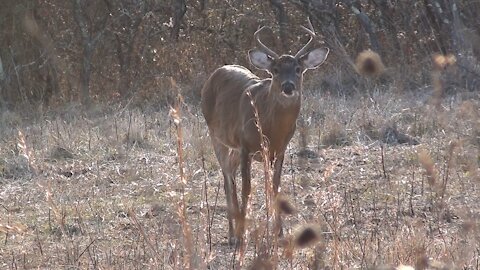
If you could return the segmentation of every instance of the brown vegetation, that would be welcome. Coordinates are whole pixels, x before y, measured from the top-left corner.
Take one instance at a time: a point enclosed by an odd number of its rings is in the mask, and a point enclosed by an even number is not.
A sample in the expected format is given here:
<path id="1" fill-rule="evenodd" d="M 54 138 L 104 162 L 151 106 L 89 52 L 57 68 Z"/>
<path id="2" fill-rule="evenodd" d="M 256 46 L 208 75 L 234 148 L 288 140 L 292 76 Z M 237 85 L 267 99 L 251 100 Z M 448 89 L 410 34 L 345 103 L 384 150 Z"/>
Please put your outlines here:
<path id="1" fill-rule="evenodd" d="M 363 50 L 370 49 L 380 56 L 366 59 L 381 59 L 389 71 L 381 78 L 396 83 L 402 90 L 411 90 L 424 85 L 429 79 L 429 72 L 423 68 L 431 61 L 432 54 L 446 55 L 454 54 L 458 63 L 456 72 L 463 80 L 447 79 L 447 83 L 468 91 L 476 90 L 480 82 L 477 64 L 479 47 L 478 39 L 480 26 L 479 16 L 475 11 L 480 9 L 480 4 L 475 1 L 463 1 L 450 5 L 437 0 L 417 1 L 413 4 L 401 1 L 295 1 L 291 0 L 245 1 L 201 0 L 197 1 L 109 0 L 96 1 L 76 0 L 65 1 L 61 0 L 4 0 L 0 5 L 0 108 L 22 108 L 27 104 L 31 109 L 48 104 L 55 107 L 71 102 L 115 102 L 131 97 L 133 104 L 141 104 L 146 99 L 164 104 L 174 101 L 168 78 L 172 77 L 183 86 L 184 97 L 198 97 L 199 89 L 209 73 L 224 64 L 249 65 L 245 52 L 254 46 L 253 33 L 262 25 L 272 26 L 273 33 L 265 33 L 266 45 L 281 53 L 298 50 L 305 41 L 299 25 L 305 25 L 309 16 L 322 41 L 333 50 L 329 64 L 331 68 L 325 69 L 314 83 L 327 86 L 329 91 L 342 94 L 370 86 L 356 75 L 354 61 Z M 365 65 L 359 70 L 382 71 L 370 69 L 371 65 Z"/>
<path id="2" fill-rule="evenodd" d="M 479 1 L 299 1 L 281 0 L 259 1 L 163 1 L 7 0 L 0 2 L 0 239 L 0 269 L 350 269 L 480 269 L 480 112 L 478 47 Z M 222 176 L 198 105 L 199 91 L 209 73 L 226 63 L 248 65 L 247 50 L 253 47 L 253 33 L 263 24 L 274 30 L 265 34 L 265 44 L 279 52 L 297 51 L 307 40 L 298 26 L 305 24 L 307 15 L 331 51 L 324 70 L 312 72 L 305 77 L 303 102 L 297 131 L 285 151 L 281 195 L 274 201 L 268 200 L 272 170 L 267 164 L 252 163 L 252 186 L 248 214 L 242 222 L 246 244 L 237 248 L 228 246 L 227 208 L 222 185 Z M 365 65 L 367 73 L 357 74 L 357 55 L 368 48 L 377 54 L 386 69 L 378 76 L 374 65 Z M 283 216 L 283 237 L 275 233 L 275 211 Z"/>

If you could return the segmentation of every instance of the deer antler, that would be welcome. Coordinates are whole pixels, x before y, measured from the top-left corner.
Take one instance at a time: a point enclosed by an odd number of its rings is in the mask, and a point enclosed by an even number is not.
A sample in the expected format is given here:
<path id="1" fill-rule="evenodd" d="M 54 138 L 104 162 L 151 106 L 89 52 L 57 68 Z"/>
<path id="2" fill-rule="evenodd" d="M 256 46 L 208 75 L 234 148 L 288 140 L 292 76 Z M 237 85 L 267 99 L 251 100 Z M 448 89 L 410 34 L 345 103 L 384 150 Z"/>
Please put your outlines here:
<path id="1" fill-rule="evenodd" d="M 297 59 L 307 53 L 310 48 L 313 44 L 313 42 L 316 36 L 313 26 L 310 20 L 310 18 L 308 18 L 308 22 L 310 29 L 304 26 L 301 26 L 303 30 L 304 30 L 310 35 L 310 39 L 304 47 L 298 51 L 295 57 Z"/>
<path id="2" fill-rule="evenodd" d="M 258 49 L 259 49 L 271 57 L 275 59 L 279 58 L 278 54 L 276 53 L 261 42 L 259 37 L 259 33 L 264 29 L 265 29 L 265 26 L 263 26 L 257 30 L 254 34 L 255 39 L 257 44 Z"/>

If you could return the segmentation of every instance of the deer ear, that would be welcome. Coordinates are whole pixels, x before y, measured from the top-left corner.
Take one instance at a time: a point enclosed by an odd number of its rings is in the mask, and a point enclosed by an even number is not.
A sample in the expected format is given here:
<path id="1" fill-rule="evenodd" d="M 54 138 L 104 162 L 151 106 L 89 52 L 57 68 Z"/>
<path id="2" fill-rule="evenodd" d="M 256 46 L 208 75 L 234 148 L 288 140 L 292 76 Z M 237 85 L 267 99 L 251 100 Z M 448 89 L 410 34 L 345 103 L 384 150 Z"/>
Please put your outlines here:
<path id="1" fill-rule="evenodd" d="M 253 49 L 248 52 L 250 61 L 256 68 L 263 70 L 269 70 L 272 64 L 272 58 L 265 53 L 257 49 Z"/>
<path id="2" fill-rule="evenodd" d="M 306 69 L 315 69 L 321 65 L 325 61 L 327 57 L 329 52 L 329 48 L 323 47 L 325 48 L 318 48 L 311 51 L 302 56 L 301 56 L 300 60 L 305 68 Z"/>

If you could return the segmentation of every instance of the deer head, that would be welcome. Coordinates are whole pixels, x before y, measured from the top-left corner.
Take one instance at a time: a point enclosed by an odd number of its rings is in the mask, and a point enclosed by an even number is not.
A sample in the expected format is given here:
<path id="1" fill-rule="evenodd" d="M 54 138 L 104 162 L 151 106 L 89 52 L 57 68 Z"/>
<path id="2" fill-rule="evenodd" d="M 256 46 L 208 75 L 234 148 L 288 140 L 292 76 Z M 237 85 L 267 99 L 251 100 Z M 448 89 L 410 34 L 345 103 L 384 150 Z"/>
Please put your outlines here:
<path id="1" fill-rule="evenodd" d="M 265 25 L 255 32 L 254 37 L 258 47 L 249 51 L 249 57 L 250 61 L 256 68 L 267 71 L 272 76 L 271 89 L 276 89 L 285 99 L 298 98 L 301 96 L 303 76 L 304 72 L 309 69 L 315 69 L 323 63 L 327 57 L 329 50 L 327 47 L 311 49 L 316 36 L 313 30 L 307 28 L 302 26 L 305 31 L 310 35 L 310 39 L 306 45 L 294 56 L 290 55 L 282 55 L 280 56 L 261 42 L 259 35 L 265 27 Z"/>

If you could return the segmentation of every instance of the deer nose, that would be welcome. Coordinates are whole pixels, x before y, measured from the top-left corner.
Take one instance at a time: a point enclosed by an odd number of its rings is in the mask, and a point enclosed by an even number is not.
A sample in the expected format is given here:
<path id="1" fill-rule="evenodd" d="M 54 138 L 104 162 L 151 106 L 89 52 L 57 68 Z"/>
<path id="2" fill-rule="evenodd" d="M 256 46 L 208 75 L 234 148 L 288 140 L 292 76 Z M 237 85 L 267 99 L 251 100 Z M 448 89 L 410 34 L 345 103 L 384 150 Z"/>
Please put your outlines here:
<path id="1" fill-rule="evenodd" d="M 292 94 L 295 89 L 296 88 L 294 83 L 290 81 L 285 81 L 287 82 L 283 82 L 281 86 L 282 87 L 282 91 L 287 95 L 292 95 Z"/>

